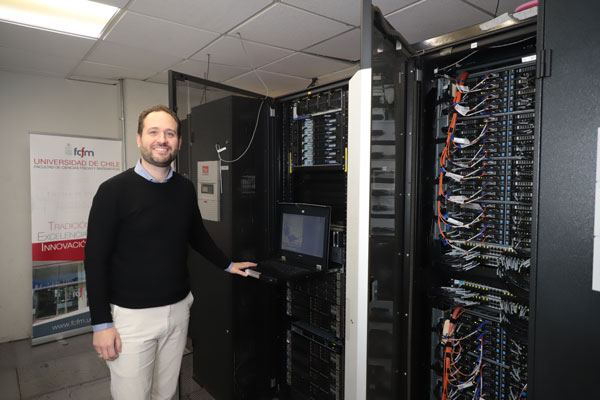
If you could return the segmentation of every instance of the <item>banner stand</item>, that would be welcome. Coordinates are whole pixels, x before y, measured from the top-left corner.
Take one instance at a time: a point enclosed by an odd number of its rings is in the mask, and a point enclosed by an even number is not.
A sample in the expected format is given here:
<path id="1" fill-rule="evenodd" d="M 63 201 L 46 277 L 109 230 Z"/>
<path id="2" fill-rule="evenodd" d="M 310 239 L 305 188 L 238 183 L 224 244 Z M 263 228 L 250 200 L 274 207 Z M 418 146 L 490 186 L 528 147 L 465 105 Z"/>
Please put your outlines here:
<path id="1" fill-rule="evenodd" d="M 32 312 L 33 322 L 32 344 L 35 345 L 91 331 L 84 266 L 83 262 L 89 212 L 93 198 L 99 185 L 106 180 L 122 171 L 122 140 L 30 132 L 30 165 L 32 234 L 33 302 Z"/>

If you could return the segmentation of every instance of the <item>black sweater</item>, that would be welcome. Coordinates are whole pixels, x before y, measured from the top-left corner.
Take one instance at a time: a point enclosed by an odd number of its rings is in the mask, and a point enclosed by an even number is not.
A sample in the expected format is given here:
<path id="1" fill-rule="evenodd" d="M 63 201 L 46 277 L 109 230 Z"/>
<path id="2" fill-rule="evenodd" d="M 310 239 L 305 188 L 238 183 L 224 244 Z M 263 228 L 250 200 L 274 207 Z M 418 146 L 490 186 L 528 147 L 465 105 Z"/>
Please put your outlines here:
<path id="1" fill-rule="evenodd" d="M 85 266 L 88 297 L 92 325 L 112 321 L 110 303 L 133 309 L 170 305 L 186 297 L 190 290 L 186 261 L 188 244 L 214 264 L 225 269 L 231 262 L 214 243 L 205 228 L 198 208 L 196 193 L 192 183 L 177 173 L 166 183 L 153 183 L 138 175 L 132 168 L 101 184 L 93 200 L 89 217 L 87 239 L 85 250 Z"/>

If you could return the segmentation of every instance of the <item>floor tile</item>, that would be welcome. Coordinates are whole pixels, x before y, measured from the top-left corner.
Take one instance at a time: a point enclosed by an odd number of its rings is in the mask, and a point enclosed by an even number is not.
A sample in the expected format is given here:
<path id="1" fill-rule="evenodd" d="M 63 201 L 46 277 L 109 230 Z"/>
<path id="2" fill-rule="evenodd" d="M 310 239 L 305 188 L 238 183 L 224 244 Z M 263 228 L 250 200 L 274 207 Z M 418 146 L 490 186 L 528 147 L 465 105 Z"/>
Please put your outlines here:
<path id="1" fill-rule="evenodd" d="M 32 346 L 30 339 L 4 343 L 0 344 L 0 368 L 7 367 L 14 367 L 16 368 L 40 363 L 58 357 L 73 355 L 86 352 L 93 351 L 92 342 L 92 334 L 89 333 L 35 346 Z"/>
<path id="2" fill-rule="evenodd" d="M 83 400 L 111 400 L 110 387 L 110 378 L 105 378 L 100 380 L 79 385 L 65 389 L 32 398 L 31 400 L 62 400 L 66 399 Z"/>
<path id="3" fill-rule="evenodd" d="M 32 347 L 30 339 L 0 344 L 0 399 L 5 400 L 62 400 L 66 399 L 83 400 L 111 400 L 110 389 L 110 374 L 105 362 L 98 358 L 92 346 L 92 334 L 90 333 L 51 342 Z M 210 394 L 193 380 L 193 359 L 191 346 L 187 346 L 183 360 L 180 384 L 181 400 L 215 400 Z"/>
<path id="4" fill-rule="evenodd" d="M 109 377 L 109 371 L 105 361 L 98 358 L 95 352 L 92 350 L 87 352 L 54 359 L 49 359 L 38 364 L 34 364 L 18 368 L 18 376 L 22 399 L 30 399 L 45 394 L 105 378 Z"/>
<path id="5" fill-rule="evenodd" d="M 2 399 L 7 400 L 20 400 L 20 397 L 18 381 L 16 369 L 12 368 L 0 368 L 0 385 L 1 395 Z"/>

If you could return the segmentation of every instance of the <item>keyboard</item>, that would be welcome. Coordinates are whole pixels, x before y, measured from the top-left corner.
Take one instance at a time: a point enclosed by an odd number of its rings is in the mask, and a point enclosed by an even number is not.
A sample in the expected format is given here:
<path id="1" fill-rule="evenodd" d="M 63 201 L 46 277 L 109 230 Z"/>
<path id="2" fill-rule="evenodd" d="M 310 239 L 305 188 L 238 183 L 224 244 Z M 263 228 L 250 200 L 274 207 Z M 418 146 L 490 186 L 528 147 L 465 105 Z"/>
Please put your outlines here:
<path id="1" fill-rule="evenodd" d="M 258 265 L 258 271 L 267 274 L 272 273 L 275 275 L 284 275 L 292 276 L 305 274 L 309 270 L 296 266 L 292 266 L 285 262 L 277 260 L 270 260 Z"/>

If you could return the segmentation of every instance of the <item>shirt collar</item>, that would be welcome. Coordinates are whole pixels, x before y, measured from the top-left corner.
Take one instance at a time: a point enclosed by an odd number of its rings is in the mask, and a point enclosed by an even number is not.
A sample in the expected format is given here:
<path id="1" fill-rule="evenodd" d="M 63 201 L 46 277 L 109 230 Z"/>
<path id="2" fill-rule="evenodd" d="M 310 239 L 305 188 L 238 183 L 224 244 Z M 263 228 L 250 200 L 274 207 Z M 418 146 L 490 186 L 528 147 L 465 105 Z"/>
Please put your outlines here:
<path id="1" fill-rule="evenodd" d="M 163 182 L 160 182 L 153 178 L 147 170 L 143 167 L 141 163 L 141 159 L 139 159 L 134 169 L 135 172 L 147 180 L 154 183 L 165 183 L 169 181 L 172 177 L 173 175 L 173 170 L 170 166 L 169 171 L 169 172 L 167 176 Z"/>

